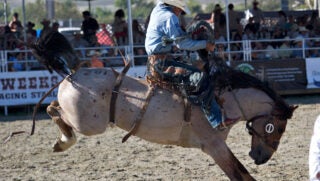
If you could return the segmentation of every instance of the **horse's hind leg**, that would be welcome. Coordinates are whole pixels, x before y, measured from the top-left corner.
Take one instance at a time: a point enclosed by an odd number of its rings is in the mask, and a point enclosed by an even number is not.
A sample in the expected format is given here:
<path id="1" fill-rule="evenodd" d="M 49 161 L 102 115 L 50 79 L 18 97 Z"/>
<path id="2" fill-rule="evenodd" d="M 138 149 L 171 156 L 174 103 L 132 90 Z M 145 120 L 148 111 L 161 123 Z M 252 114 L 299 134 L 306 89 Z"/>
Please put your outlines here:
<path id="1" fill-rule="evenodd" d="M 63 120 L 60 115 L 59 110 L 61 110 L 58 101 L 52 101 L 50 105 L 47 108 L 47 112 L 54 122 L 57 124 L 61 134 L 60 138 L 57 138 L 55 143 L 53 146 L 53 151 L 56 152 L 60 152 L 64 151 L 69 148 L 76 143 L 76 137 L 73 130 L 72 131 L 72 127 L 68 126 Z"/>

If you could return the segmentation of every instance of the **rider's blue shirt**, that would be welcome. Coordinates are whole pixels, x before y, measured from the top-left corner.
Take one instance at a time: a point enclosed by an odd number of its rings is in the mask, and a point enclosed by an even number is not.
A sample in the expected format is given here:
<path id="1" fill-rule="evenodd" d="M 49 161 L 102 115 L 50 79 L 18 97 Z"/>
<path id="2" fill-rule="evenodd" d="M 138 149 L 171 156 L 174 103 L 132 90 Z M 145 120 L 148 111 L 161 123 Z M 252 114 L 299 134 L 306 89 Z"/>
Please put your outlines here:
<path id="1" fill-rule="evenodd" d="M 156 54 L 167 53 L 171 52 L 173 44 L 169 43 L 163 44 L 162 40 L 164 36 L 170 39 L 175 40 L 174 45 L 183 50 L 188 50 L 193 51 L 206 48 L 206 41 L 204 40 L 199 41 L 193 40 L 185 35 L 188 35 L 181 29 L 178 17 L 171 11 L 171 7 L 167 6 L 160 2 L 156 6 L 153 10 L 150 16 L 150 21 L 147 30 L 145 44 L 146 51 L 148 55 Z"/>

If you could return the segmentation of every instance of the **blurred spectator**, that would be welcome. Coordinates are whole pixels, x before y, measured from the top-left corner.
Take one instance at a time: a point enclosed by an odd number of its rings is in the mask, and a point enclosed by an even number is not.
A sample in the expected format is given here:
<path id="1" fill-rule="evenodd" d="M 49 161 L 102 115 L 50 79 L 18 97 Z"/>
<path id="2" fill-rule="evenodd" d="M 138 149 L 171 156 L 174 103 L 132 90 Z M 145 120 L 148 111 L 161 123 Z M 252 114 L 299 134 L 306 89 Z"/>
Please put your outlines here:
<path id="1" fill-rule="evenodd" d="M 11 71 L 21 71 L 25 70 L 25 64 L 21 61 L 23 61 L 23 53 L 19 51 L 21 51 L 21 50 L 16 48 L 16 49 L 13 50 L 16 52 L 11 53 L 11 56 L 9 56 L 8 63 L 8 70 Z"/>
<path id="2" fill-rule="evenodd" d="M 271 38 L 271 39 L 276 40 L 284 39 L 285 35 L 285 34 L 280 27 L 275 27 L 275 29 Z M 281 46 L 282 42 L 280 41 L 272 41 L 271 44 L 274 48 L 279 48 Z"/>
<path id="3" fill-rule="evenodd" d="M 264 20 L 264 16 L 263 12 L 258 6 L 259 2 L 255 0 L 252 3 L 253 6 L 251 10 L 249 11 L 252 13 L 253 17 L 253 21 L 256 26 L 256 29 L 259 30 L 260 26 L 263 22 Z"/>
<path id="4" fill-rule="evenodd" d="M 42 30 L 41 28 L 41 32 L 40 37 L 43 33 L 43 32 L 51 30 L 51 29 L 50 25 L 51 21 L 47 19 L 44 19 L 40 22 L 43 26 Z"/>
<path id="5" fill-rule="evenodd" d="M 52 25 L 52 30 L 57 31 L 58 32 L 60 25 L 58 22 L 54 22 Z"/>
<path id="6" fill-rule="evenodd" d="M 17 46 L 17 44 L 16 39 L 17 39 L 14 33 L 13 33 L 8 25 L 7 24 L 4 28 L 4 35 L 3 48 L 6 50 L 12 50 L 16 48 Z"/>
<path id="7" fill-rule="evenodd" d="M 307 48 L 312 47 L 312 42 L 308 39 L 310 38 L 309 34 L 309 30 L 304 26 L 301 26 L 300 25 L 299 30 L 297 37 L 302 37 L 304 40 L 304 47 Z"/>
<path id="8" fill-rule="evenodd" d="M 270 60 L 279 58 L 278 51 L 270 44 L 268 44 L 265 50 L 267 51 L 263 53 L 265 53 L 266 58 Z"/>
<path id="9" fill-rule="evenodd" d="M 118 45 L 123 45 L 127 44 L 128 40 L 128 26 L 126 21 L 124 20 L 125 14 L 123 10 L 124 9 L 119 9 L 115 12 L 114 17 L 114 21 L 112 25 L 113 35 L 115 36 Z"/>
<path id="10" fill-rule="evenodd" d="M 240 52 L 236 52 L 231 54 L 232 60 L 242 60 L 243 58 L 242 52 L 241 52 L 243 49 L 242 44 L 241 40 L 242 42 L 242 35 L 237 32 L 234 36 L 233 41 L 236 41 L 233 43 L 231 43 L 231 51 L 238 51 Z"/>
<path id="11" fill-rule="evenodd" d="M 79 32 L 75 32 L 74 35 L 73 39 L 70 40 L 70 43 L 73 48 L 78 49 L 82 49 L 80 50 L 76 50 L 77 53 L 79 57 L 80 57 L 84 58 L 86 54 L 86 50 L 83 48 L 85 48 L 89 47 L 89 43 L 85 40 L 82 37 L 82 35 L 80 31 Z"/>
<path id="12" fill-rule="evenodd" d="M 254 47 L 252 53 L 252 59 L 257 60 L 264 60 L 266 57 L 266 52 L 264 50 L 266 49 L 265 44 L 264 42 L 256 41 L 258 42 L 254 42 Z"/>
<path id="13" fill-rule="evenodd" d="M 23 27 L 21 21 L 19 19 L 19 15 L 16 11 L 13 15 L 13 19 L 9 22 L 9 26 L 12 32 L 16 32 L 18 39 L 22 34 Z"/>
<path id="14" fill-rule="evenodd" d="M 320 39 L 315 39 L 313 43 L 312 50 L 311 48 L 310 53 L 309 57 L 320 57 Z"/>
<path id="15" fill-rule="evenodd" d="M 98 41 L 99 44 L 103 46 L 114 46 L 114 41 L 112 37 L 110 32 L 107 29 L 107 25 L 105 24 L 100 24 L 101 28 L 101 31 L 100 31 L 96 34 Z"/>
<path id="16" fill-rule="evenodd" d="M 293 50 L 292 57 L 295 58 L 303 58 L 303 49 L 302 51 L 303 43 L 303 37 L 299 36 L 295 38 L 293 48 L 296 48 Z"/>
<path id="17" fill-rule="evenodd" d="M 281 29 L 284 30 L 286 29 L 287 17 L 286 13 L 284 11 L 280 10 L 279 12 L 278 10 L 278 21 L 276 25 L 276 27 Z"/>
<path id="18" fill-rule="evenodd" d="M 82 12 L 83 18 L 84 20 L 82 22 L 81 29 L 83 32 L 83 38 L 88 42 L 90 46 L 95 46 L 97 44 L 97 40 L 96 33 L 97 32 L 99 28 L 99 24 L 98 24 L 97 20 L 91 17 L 91 13 L 88 11 L 84 11 Z"/>
<path id="19" fill-rule="evenodd" d="M 33 29 L 35 25 L 34 23 L 29 21 L 26 26 L 27 27 L 26 32 L 26 33 L 31 35 L 35 37 L 36 37 L 37 33 L 35 29 Z"/>
<path id="20" fill-rule="evenodd" d="M 133 42 L 136 46 L 134 50 L 135 55 L 139 56 L 146 55 L 145 49 L 144 46 L 139 46 L 140 45 L 144 45 L 145 39 L 145 33 L 142 29 L 141 25 L 139 24 L 138 20 L 134 19 L 132 23 L 133 37 Z M 140 65 L 146 62 L 146 58 L 144 57 L 136 57 L 135 60 L 136 64 L 140 64 Z M 138 45 L 138 48 L 137 46 Z"/>
<path id="21" fill-rule="evenodd" d="M 259 29 L 259 28 L 255 22 L 254 24 L 254 18 L 252 17 L 250 17 L 247 24 L 246 25 L 244 29 L 245 32 L 248 28 L 254 35 L 255 37 L 257 33 Z"/>
<path id="22" fill-rule="evenodd" d="M 224 48 L 226 44 L 226 39 L 223 35 L 222 36 L 218 30 L 214 30 L 214 40 L 216 44 L 221 44 Z"/>
<path id="23" fill-rule="evenodd" d="M 226 18 L 224 14 L 222 12 L 222 7 L 221 9 L 220 4 L 216 4 L 214 10 L 213 14 L 213 18 L 214 30 L 219 32 L 222 36 L 226 37 Z"/>
<path id="24" fill-rule="evenodd" d="M 145 34 L 143 30 L 142 29 L 142 28 L 139 23 L 138 20 L 134 19 L 132 23 L 133 39 L 134 44 L 139 44 L 143 45 L 145 41 Z"/>
<path id="25" fill-rule="evenodd" d="M 90 50 L 89 54 L 87 55 L 90 57 L 91 57 L 90 65 L 89 67 L 97 68 L 101 68 L 104 67 L 104 64 L 102 60 L 100 60 L 100 56 L 105 53 L 108 53 L 104 51 L 102 52 L 101 52 L 97 50 Z"/>
<path id="26" fill-rule="evenodd" d="M 252 32 L 251 28 L 250 28 L 246 26 L 246 28 L 244 30 L 244 34 L 242 36 L 242 40 L 255 40 L 256 38 L 255 34 Z"/>
<path id="27" fill-rule="evenodd" d="M 290 15 L 288 18 L 288 20 L 285 26 L 285 30 L 287 31 L 287 35 L 291 38 L 293 38 L 297 36 L 297 32 L 299 28 L 299 26 L 297 24 L 293 15 Z"/>
<path id="28" fill-rule="evenodd" d="M 292 57 L 292 52 L 290 42 L 290 37 L 286 36 L 284 39 L 284 41 L 279 48 L 278 54 L 281 59 L 287 59 L 291 57 Z"/>
<path id="29" fill-rule="evenodd" d="M 229 28 L 231 33 L 236 32 L 240 25 L 240 20 L 241 18 L 239 12 L 235 11 L 234 10 L 234 6 L 231 2 L 228 6 L 229 23 Z"/>

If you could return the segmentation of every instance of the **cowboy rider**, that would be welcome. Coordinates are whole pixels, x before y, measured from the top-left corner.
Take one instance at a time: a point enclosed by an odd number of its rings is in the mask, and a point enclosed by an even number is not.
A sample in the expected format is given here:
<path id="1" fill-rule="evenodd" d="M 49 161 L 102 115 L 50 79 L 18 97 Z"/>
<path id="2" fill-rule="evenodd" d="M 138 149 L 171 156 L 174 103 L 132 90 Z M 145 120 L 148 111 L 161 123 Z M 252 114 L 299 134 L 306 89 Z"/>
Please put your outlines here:
<path id="1" fill-rule="evenodd" d="M 179 23 L 179 16 L 183 13 L 189 14 L 190 12 L 186 4 L 185 0 L 158 0 L 157 4 L 154 8 L 151 13 L 146 35 L 145 46 L 148 57 L 148 77 L 159 78 L 158 70 L 160 69 L 163 73 L 170 73 L 174 75 L 181 74 L 186 74 L 189 70 L 188 69 L 174 66 L 176 61 L 171 59 L 169 54 L 176 48 L 183 50 L 196 51 L 196 50 L 205 49 L 209 52 L 213 52 L 216 45 L 205 40 L 194 40 L 186 36 L 186 32 L 183 31 Z M 210 101 L 210 108 L 208 112 L 202 109 L 213 128 L 224 128 L 234 123 L 236 120 L 225 119 L 224 120 L 219 106 L 214 98 Z M 199 88 L 207 78 L 197 68 L 197 72 L 192 70 L 189 76 L 189 84 Z M 164 65 L 164 62 L 173 62 L 173 66 Z M 165 41 L 170 42 L 170 43 L 163 42 Z M 173 41 L 166 41 L 171 40 Z"/>

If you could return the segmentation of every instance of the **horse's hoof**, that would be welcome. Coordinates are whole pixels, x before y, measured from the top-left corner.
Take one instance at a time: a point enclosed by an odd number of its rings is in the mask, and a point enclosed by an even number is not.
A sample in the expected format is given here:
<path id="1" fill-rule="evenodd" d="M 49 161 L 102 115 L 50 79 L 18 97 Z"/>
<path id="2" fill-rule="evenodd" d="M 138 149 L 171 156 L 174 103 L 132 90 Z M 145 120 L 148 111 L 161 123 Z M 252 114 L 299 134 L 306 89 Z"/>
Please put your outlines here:
<path id="1" fill-rule="evenodd" d="M 74 138 L 71 139 L 66 142 L 64 142 L 59 139 L 57 139 L 55 143 L 52 147 L 53 148 L 53 152 L 62 152 L 66 150 L 72 146 L 76 143 L 76 139 Z"/>

